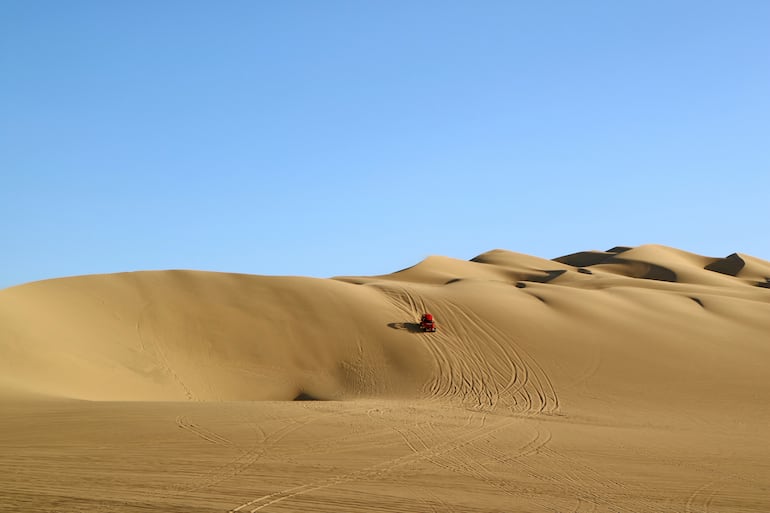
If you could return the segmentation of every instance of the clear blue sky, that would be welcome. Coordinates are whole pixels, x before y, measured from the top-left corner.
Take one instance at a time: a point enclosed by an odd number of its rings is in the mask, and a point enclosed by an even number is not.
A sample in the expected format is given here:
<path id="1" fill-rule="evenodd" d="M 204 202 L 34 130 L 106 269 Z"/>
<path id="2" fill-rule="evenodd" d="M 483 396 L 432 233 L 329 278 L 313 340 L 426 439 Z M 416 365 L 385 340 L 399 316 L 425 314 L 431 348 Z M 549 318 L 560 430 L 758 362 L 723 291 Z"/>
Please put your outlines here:
<path id="1" fill-rule="evenodd" d="M 551 258 L 579 250 L 656 242 L 715 257 L 739 251 L 770 260 L 770 1 L 753 1 L 359 1 L 55 1 L 5 0 L 0 7 L 0 288 L 50 277 L 135 270 L 181 268 L 278 275 L 334 276 L 390 273 L 436 253 L 465 260 L 495 247 Z"/>

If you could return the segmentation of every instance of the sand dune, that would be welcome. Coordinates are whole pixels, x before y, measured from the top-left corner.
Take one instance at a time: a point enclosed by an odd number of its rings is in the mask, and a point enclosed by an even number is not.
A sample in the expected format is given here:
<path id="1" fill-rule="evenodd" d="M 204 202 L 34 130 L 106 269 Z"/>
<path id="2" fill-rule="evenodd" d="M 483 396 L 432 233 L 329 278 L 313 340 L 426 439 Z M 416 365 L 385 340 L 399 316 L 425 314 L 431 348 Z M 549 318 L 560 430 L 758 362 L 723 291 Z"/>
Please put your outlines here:
<path id="1" fill-rule="evenodd" d="M 707 257 L 659 245 L 579 252 L 551 260 L 495 249 L 468 261 L 432 256 L 410 268 L 384 276 L 332 278 L 273 277 L 190 271 L 158 271 L 72 277 L 32 283 L 0 291 L 0 459 L 13 471 L 0 478 L 0 511 L 38 511 L 426 511 L 770 512 L 770 435 L 765 434 L 770 417 L 770 263 L 744 254 Z M 426 310 L 436 315 L 440 329 L 434 334 L 419 333 L 417 321 Z"/>

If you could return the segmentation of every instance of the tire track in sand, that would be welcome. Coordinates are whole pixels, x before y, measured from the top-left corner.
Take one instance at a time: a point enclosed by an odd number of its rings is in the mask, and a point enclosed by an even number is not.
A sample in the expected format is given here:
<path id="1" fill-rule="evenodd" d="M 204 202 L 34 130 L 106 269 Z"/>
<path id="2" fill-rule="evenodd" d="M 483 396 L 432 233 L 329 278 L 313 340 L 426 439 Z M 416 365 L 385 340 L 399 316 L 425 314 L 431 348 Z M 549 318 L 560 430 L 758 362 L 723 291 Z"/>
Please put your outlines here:
<path id="1" fill-rule="evenodd" d="M 449 439 L 434 437 L 433 440 L 443 440 L 434 443 L 430 440 L 422 440 L 418 445 L 404 440 L 411 452 L 399 457 L 388 459 L 366 467 L 287 488 L 249 500 L 229 510 L 229 513 L 236 513 L 240 511 L 247 511 L 254 513 L 275 504 L 320 490 L 351 482 L 364 480 L 369 481 L 378 479 L 402 467 L 424 461 L 435 462 L 442 456 L 446 454 L 474 444 L 487 437 L 492 433 L 504 429 L 519 420 L 512 417 L 502 417 L 497 425 L 490 428 L 486 422 L 481 422 L 479 426 L 471 426 L 461 430 L 457 436 L 453 436 Z"/>
<path id="2" fill-rule="evenodd" d="M 170 364 L 168 357 L 161 341 L 163 339 L 147 324 L 148 310 L 154 304 L 151 302 L 147 302 L 142 307 L 138 316 L 135 327 L 142 351 L 150 353 L 154 356 L 154 360 L 160 365 L 164 372 L 170 376 L 184 392 L 188 400 L 195 401 L 196 396 Z"/>
<path id="3" fill-rule="evenodd" d="M 240 450 L 239 454 L 225 463 L 212 469 L 183 488 L 179 489 L 178 493 L 183 494 L 208 488 L 234 478 L 246 471 L 273 450 L 278 443 L 291 434 L 305 427 L 318 418 L 314 415 L 309 414 L 299 417 L 293 417 L 282 420 L 283 425 L 269 433 L 264 426 L 254 424 L 256 437 L 250 448 L 244 448 L 234 444 L 226 447 Z M 204 440 L 224 446 L 219 440 L 218 435 L 214 437 L 210 436 L 211 431 L 204 429 L 191 432 L 199 436 L 198 431 L 202 431 L 205 436 L 201 436 Z M 228 440 L 222 436 L 222 440 Z M 213 442 L 210 438 L 218 442 Z"/>
<path id="4" fill-rule="evenodd" d="M 453 371 L 451 361 L 441 348 L 428 341 L 425 346 L 436 364 L 435 368 L 436 372 L 423 388 L 423 393 L 430 397 L 447 397 L 453 394 Z M 406 289 L 389 287 L 378 285 L 376 286 L 391 303 L 408 319 L 419 319 L 421 314 L 425 312 L 424 305 L 418 305 L 414 298 Z M 439 324 L 439 332 L 425 335 L 438 335 L 442 328 Z"/>
<path id="5" fill-rule="evenodd" d="M 391 302 L 395 306 L 409 318 L 418 319 L 423 312 L 430 311 L 441 315 L 438 332 L 422 334 L 423 344 L 435 361 L 434 374 L 422 389 L 425 396 L 437 398 L 458 399 L 464 406 L 474 409 L 492 409 L 497 400 L 489 385 L 495 381 L 486 362 L 476 347 L 474 338 L 465 338 L 459 343 L 449 315 L 443 311 L 439 312 L 436 303 L 426 304 L 425 300 L 402 287 L 395 288 L 380 285 L 378 287 Z"/>
<path id="6" fill-rule="evenodd" d="M 688 496 L 685 506 L 684 513 L 710 513 L 712 504 L 715 497 L 721 492 L 722 488 L 721 483 L 731 478 L 736 478 L 736 475 L 726 475 L 708 482 L 698 488 Z"/>
<path id="7" fill-rule="evenodd" d="M 192 422 L 185 415 L 180 415 L 176 417 L 176 422 L 177 426 L 188 431 L 202 439 L 208 442 L 229 448 L 235 447 L 234 443 L 230 440 L 210 430 Z"/>
<path id="8" fill-rule="evenodd" d="M 532 398 L 536 395 L 538 404 L 535 408 L 537 413 L 555 413 L 560 409 L 560 403 L 554 385 L 542 366 L 511 337 L 498 328 L 494 324 L 484 320 L 470 308 L 465 308 L 450 302 L 452 306 L 485 336 L 487 341 L 496 347 L 495 352 L 503 356 L 504 366 L 509 366 L 515 369 L 521 368 L 525 370 L 523 380 L 517 380 L 515 370 L 511 379 L 500 393 L 517 393 L 522 390 L 527 399 L 531 411 L 533 403 Z"/>
<path id="9" fill-rule="evenodd" d="M 558 412 L 560 408 L 558 395 L 552 382 L 542 366 L 511 337 L 472 310 L 445 299 L 432 298 L 430 303 L 418 295 L 403 287 L 386 284 L 375 285 L 392 304 L 408 317 L 416 319 L 424 312 L 430 311 L 437 315 L 439 330 L 435 333 L 424 334 L 422 338 L 425 347 L 433 358 L 435 365 L 434 375 L 424 388 L 425 395 L 430 397 L 456 399 L 464 406 L 477 410 L 493 410 L 502 405 L 515 413 L 534 414 L 540 413 L 551 414 Z"/>

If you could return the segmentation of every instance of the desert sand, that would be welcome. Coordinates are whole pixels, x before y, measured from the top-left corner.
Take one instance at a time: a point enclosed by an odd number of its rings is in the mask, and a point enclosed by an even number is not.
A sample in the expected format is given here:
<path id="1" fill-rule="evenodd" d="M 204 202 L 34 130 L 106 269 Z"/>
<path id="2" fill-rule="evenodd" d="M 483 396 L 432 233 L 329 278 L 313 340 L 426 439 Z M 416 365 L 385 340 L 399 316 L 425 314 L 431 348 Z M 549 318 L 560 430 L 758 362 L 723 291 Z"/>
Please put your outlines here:
<path id="1" fill-rule="evenodd" d="M 392 275 L 324 279 L 181 271 L 154 271 L 73 277 L 30 283 L 0 291 L 0 512 L 341 512 L 768 513 L 770 500 L 770 262 L 743 254 L 709 258 L 662 245 L 580 252 L 551 260 L 497 249 L 466 261 L 436 255 Z M 421 333 L 417 324 L 424 311 L 436 315 L 438 332 Z"/>

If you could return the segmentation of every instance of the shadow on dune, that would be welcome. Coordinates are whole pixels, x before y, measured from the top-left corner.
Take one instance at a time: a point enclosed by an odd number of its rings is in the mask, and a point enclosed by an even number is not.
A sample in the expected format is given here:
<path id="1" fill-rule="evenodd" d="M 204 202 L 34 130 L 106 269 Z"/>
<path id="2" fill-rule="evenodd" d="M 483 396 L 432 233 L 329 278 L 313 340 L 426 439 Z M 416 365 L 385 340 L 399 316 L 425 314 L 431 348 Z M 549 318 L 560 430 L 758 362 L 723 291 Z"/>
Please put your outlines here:
<path id="1" fill-rule="evenodd" d="M 644 270 L 635 275 L 632 274 L 633 277 L 658 281 L 677 282 L 678 278 L 677 274 L 672 270 L 656 264 L 650 263 L 643 263 L 644 267 Z M 622 259 L 616 259 L 618 262 L 622 261 Z"/>
<path id="2" fill-rule="evenodd" d="M 320 399 L 309 394 L 305 392 L 302 392 L 294 398 L 293 401 L 318 401 L 322 399 Z"/>
<path id="3" fill-rule="evenodd" d="M 560 276 L 566 272 L 563 268 L 558 270 L 545 270 L 541 271 L 546 275 L 537 275 L 533 274 L 522 278 L 521 281 L 526 281 L 540 283 L 547 283 L 551 281 Z"/>
<path id="4" fill-rule="evenodd" d="M 626 275 L 630 277 L 659 281 L 674 282 L 678 281 L 677 275 L 673 270 L 654 263 L 622 258 L 616 255 L 631 250 L 627 247 L 619 246 L 604 252 L 594 251 L 580 252 L 553 259 L 557 262 L 577 267 L 577 271 L 584 274 L 593 274 L 588 267 L 597 266 L 600 270 L 602 265 L 609 265 L 618 264 L 626 267 Z M 549 273 L 545 282 L 552 280 L 558 275 L 550 275 L 553 271 L 545 271 Z M 715 264 L 711 264 L 707 269 L 719 272 L 724 272 L 710 267 Z"/>
<path id="5" fill-rule="evenodd" d="M 731 276 L 737 276 L 740 271 L 745 267 L 745 262 L 737 253 L 733 253 L 724 258 L 717 259 L 704 267 L 707 270 Z"/>
<path id="6" fill-rule="evenodd" d="M 582 251 L 552 259 L 554 261 L 573 266 L 582 268 L 607 262 L 618 254 L 632 249 L 624 246 L 617 246 L 606 251 Z"/>
<path id="7" fill-rule="evenodd" d="M 536 274 L 532 274 L 523 276 L 520 280 L 513 284 L 518 288 L 526 288 L 526 282 L 537 283 L 547 283 L 564 274 L 567 270 L 543 270 L 544 275 Z"/>
<path id="8" fill-rule="evenodd" d="M 411 333 L 417 333 L 421 332 L 419 323 L 411 323 L 400 322 L 396 323 L 387 323 L 388 327 L 399 330 L 405 330 Z"/>

